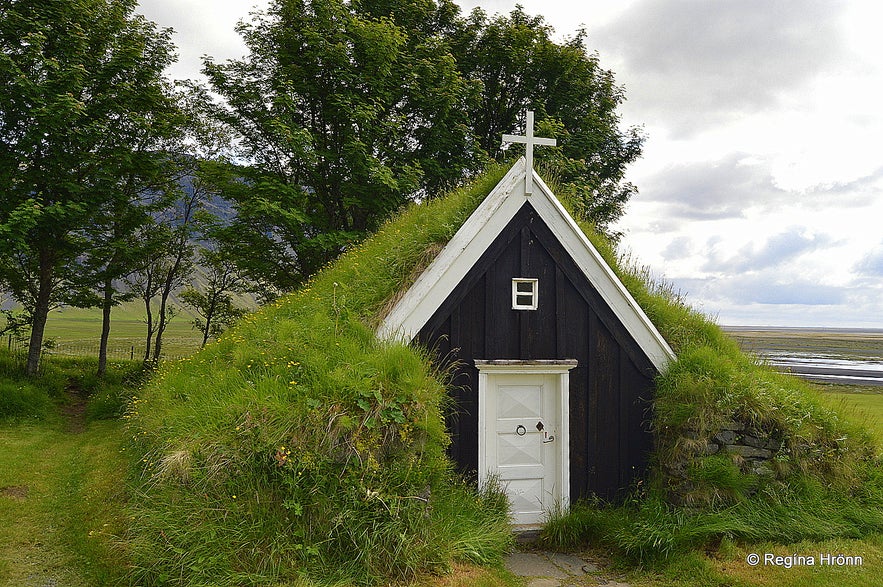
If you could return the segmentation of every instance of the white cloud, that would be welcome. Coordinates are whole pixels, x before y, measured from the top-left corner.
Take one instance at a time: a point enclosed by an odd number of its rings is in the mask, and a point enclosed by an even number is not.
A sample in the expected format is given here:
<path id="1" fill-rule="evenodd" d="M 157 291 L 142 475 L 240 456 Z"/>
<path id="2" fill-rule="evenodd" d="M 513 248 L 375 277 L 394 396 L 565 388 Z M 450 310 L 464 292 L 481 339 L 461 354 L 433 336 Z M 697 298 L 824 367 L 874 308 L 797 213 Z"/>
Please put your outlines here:
<path id="1" fill-rule="evenodd" d="M 869 277 L 874 278 L 883 278 L 883 241 L 876 247 L 865 255 L 859 262 L 855 264 L 854 269 L 857 275 L 861 278 Z"/>
<path id="2" fill-rule="evenodd" d="M 174 79 L 195 79 L 200 76 L 202 57 L 208 55 L 219 61 L 241 57 L 246 51 L 245 44 L 234 28 L 241 19 L 248 20 L 251 10 L 265 8 L 270 0 L 247 0 L 243 2 L 218 0 L 140 0 L 136 11 L 162 27 L 174 29 L 173 41 L 178 47 L 179 60 L 167 73 Z"/>
<path id="3" fill-rule="evenodd" d="M 846 53 L 840 19 L 844 3 L 830 0 L 803 1 L 798 6 L 787 0 L 644 0 L 634 4 L 616 20 L 590 36 L 602 46 L 602 53 L 611 51 L 622 66 L 619 78 L 629 89 L 630 108 L 639 111 L 653 123 L 662 122 L 674 136 L 686 136 L 703 131 L 708 125 L 732 122 L 741 116 L 780 105 L 782 93 L 797 89 L 821 73 L 833 70 Z"/>

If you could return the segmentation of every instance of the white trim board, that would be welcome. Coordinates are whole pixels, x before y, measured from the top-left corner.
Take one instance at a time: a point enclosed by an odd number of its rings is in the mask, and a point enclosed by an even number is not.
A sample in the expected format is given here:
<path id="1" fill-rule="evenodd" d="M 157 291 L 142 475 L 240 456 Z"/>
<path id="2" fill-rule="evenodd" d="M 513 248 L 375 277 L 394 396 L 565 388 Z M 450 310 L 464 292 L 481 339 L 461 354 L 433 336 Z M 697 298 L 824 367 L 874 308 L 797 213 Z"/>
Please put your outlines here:
<path id="1" fill-rule="evenodd" d="M 535 188 L 532 195 L 525 195 L 525 160 L 521 157 L 455 234 L 449 242 L 387 315 L 377 332 L 380 338 L 411 342 L 426 323 L 528 200 L 558 240 L 660 373 L 675 356 L 671 348 L 634 299 L 538 174 L 532 170 Z"/>

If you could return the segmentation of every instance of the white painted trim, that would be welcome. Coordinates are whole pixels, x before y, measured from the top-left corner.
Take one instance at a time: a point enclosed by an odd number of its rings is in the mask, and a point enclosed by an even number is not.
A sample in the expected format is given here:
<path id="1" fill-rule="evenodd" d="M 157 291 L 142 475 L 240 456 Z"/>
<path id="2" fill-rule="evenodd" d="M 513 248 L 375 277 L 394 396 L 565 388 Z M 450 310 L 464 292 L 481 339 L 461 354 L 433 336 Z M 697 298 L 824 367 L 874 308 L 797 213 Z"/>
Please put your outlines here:
<path id="1" fill-rule="evenodd" d="M 411 341 L 521 208 L 527 199 L 522 179 L 526 162 L 521 157 L 461 227 L 450 241 L 384 319 L 377 333 L 380 338 Z M 671 348 L 624 286 L 538 174 L 534 171 L 534 195 L 528 200 L 565 249 L 658 370 L 662 371 L 675 356 Z"/>
<path id="2" fill-rule="evenodd" d="M 488 457 L 487 445 L 489 433 L 487 409 L 489 391 L 488 386 L 489 378 L 493 375 L 557 375 L 557 429 L 555 442 L 556 454 L 556 477 L 553 482 L 557 488 L 557 504 L 564 510 L 569 509 L 570 503 L 569 399 L 569 372 L 578 365 L 576 360 L 553 361 L 488 361 L 476 360 L 475 364 L 479 371 L 478 388 L 478 480 L 479 486 L 484 486 L 492 472 Z M 491 405 L 496 406 L 496 399 Z"/>

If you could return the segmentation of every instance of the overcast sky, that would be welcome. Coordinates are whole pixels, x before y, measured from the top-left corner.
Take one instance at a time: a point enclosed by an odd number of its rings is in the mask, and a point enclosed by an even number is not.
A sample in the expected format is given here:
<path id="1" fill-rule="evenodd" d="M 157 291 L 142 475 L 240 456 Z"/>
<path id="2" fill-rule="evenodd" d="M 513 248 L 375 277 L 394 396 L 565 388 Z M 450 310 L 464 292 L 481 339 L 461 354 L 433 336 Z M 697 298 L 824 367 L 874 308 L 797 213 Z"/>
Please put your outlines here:
<path id="1" fill-rule="evenodd" d="M 624 126 L 642 125 L 648 137 L 642 160 L 630 168 L 629 179 L 640 188 L 619 228 L 625 232 L 623 248 L 686 294 L 689 302 L 722 324 L 883 328 L 883 83 L 883 37 L 878 33 L 883 7 L 877 0 L 579 0 L 520 0 L 528 14 L 543 14 L 563 39 L 581 26 L 588 32 L 587 46 L 626 89 L 627 101 L 622 110 Z M 240 56 L 245 48 L 232 27 L 260 2 L 233 0 L 141 0 L 141 12 L 162 26 L 175 28 L 180 60 L 169 73 L 174 78 L 197 78 L 202 54 L 220 60 Z M 480 5 L 487 13 L 508 12 L 517 2 L 498 0 L 458 0 L 465 11 Z"/>

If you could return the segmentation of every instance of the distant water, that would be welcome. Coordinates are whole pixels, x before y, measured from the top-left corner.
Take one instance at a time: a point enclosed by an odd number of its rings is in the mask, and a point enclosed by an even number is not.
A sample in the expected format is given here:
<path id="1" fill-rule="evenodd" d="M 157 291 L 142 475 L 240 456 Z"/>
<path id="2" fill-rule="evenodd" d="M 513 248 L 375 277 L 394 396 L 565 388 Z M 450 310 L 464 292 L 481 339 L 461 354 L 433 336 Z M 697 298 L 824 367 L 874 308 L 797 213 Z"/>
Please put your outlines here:
<path id="1" fill-rule="evenodd" d="M 753 327 L 726 326 L 726 330 L 738 336 L 742 333 L 748 345 L 757 356 L 774 367 L 809 380 L 846 384 L 883 386 L 883 329 L 859 328 Z M 803 346 L 811 347 L 804 350 L 783 348 L 791 345 L 800 346 L 801 337 L 788 336 L 802 333 L 808 335 Z M 853 346 L 856 340 L 863 341 L 863 351 Z M 751 337 L 751 332 L 766 333 L 757 337 Z M 781 338 L 775 335 L 781 333 Z"/>
<path id="2" fill-rule="evenodd" d="M 834 383 L 883 386 L 883 362 L 872 358 L 864 359 L 849 359 L 820 356 L 816 354 L 790 353 L 769 351 L 758 354 L 772 366 L 780 370 L 790 372 L 805 379 Z"/>

